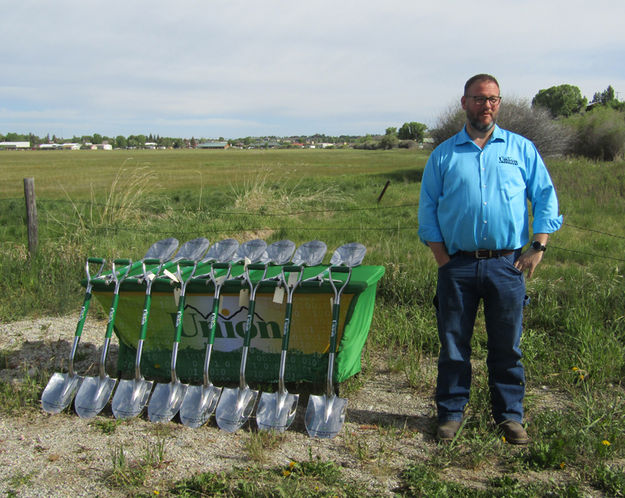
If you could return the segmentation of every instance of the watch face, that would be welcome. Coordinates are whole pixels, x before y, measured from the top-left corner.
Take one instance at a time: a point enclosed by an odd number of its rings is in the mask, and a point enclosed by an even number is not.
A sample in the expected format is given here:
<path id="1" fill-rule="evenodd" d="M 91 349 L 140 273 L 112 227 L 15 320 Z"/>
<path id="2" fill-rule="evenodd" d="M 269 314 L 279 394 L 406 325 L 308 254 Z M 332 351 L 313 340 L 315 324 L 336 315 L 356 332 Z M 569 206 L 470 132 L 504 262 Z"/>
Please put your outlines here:
<path id="1" fill-rule="evenodd" d="M 542 245 L 539 241 L 533 241 L 531 245 L 534 250 L 539 251 L 544 251 L 546 250 L 546 246 Z"/>

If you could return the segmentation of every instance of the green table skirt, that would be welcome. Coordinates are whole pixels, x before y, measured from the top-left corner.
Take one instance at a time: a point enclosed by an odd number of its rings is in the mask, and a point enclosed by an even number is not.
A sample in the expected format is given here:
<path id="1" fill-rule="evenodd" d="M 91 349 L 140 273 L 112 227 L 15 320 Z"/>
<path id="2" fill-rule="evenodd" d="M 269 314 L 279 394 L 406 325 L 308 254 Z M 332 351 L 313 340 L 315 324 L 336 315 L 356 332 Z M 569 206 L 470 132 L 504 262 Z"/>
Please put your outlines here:
<path id="1" fill-rule="evenodd" d="M 289 348 L 286 360 L 285 378 L 287 382 L 307 381 L 316 383 L 324 381 L 327 374 L 332 299 L 334 294 L 328 282 L 307 282 L 294 292 Z M 361 368 L 360 357 L 370 328 L 375 302 L 377 283 L 384 273 L 383 266 L 361 266 L 353 269 L 352 278 L 342 294 L 334 382 L 341 382 L 359 372 Z M 274 300 L 275 282 L 263 282 L 257 293 L 251 343 L 247 361 L 246 380 L 250 382 L 277 382 L 286 303 Z M 202 381 L 205 353 L 213 305 L 213 289 L 210 280 L 193 280 L 187 287 L 182 336 L 176 368 L 177 375 L 185 382 L 198 383 Z M 177 309 L 175 287 L 169 279 L 159 278 L 153 284 L 151 309 L 141 363 L 141 371 L 146 378 L 163 381 L 169 380 Z M 231 280 L 224 285 L 219 310 L 218 325 L 210 367 L 210 377 L 213 382 L 234 382 L 239 380 L 244 328 L 247 315 L 247 302 L 240 297 L 241 281 Z M 122 285 L 114 330 L 119 340 L 118 368 L 124 377 L 131 377 L 134 373 L 135 357 L 145 296 L 145 286 L 129 278 Z M 93 294 L 106 310 L 111 304 L 113 287 L 96 280 Z M 321 272 L 323 267 L 306 268 L 305 278 Z M 277 274 L 280 268 L 271 268 L 268 276 Z M 241 274 L 242 268 L 234 267 L 232 275 Z M 345 278 L 345 274 L 335 274 L 335 278 Z M 202 268 L 198 268 L 196 275 L 202 274 Z"/>

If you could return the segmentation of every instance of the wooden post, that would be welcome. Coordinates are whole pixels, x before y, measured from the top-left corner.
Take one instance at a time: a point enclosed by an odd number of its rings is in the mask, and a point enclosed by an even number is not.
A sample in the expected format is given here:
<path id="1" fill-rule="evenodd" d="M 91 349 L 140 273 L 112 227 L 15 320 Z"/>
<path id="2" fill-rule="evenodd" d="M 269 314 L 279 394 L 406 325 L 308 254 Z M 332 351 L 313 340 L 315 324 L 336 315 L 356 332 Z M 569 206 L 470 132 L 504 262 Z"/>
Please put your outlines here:
<path id="1" fill-rule="evenodd" d="M 28 247 L 31 257 L 34 256 L 37 250 L 38 240 L 38 229 L 37 214 L 34 182 L 34 178 L 24 178 L 24 191 L 27 215 L 28 241 Z"/>
<path id="2" fill-rule="evenodd" d="M 382 190 L 377 200 L 378 205 L 379 204 L 387 189 L 390 184 L 390 180 L 388 180 Z"/>

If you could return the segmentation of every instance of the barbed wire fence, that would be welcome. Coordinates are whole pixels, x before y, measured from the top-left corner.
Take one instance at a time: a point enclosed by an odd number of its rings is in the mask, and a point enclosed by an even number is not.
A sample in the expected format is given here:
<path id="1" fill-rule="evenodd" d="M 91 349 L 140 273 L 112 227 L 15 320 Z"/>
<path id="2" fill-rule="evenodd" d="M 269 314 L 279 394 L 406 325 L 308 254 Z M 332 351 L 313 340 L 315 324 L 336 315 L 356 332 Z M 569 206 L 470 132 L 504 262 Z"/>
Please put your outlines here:
<path id="1" fill-rule="evenodd" d="M 363 221 L 369 222 L 371 218 L 367 213 L 394 210 L 413 209 L 416 215 L 418 202 L 391 205 L 378 205 L 367 207 L 351 207 L 296 210 L 288 212 L 246 211 L 213 209 L 209 208 L 195 209 L 184 207 L 168 207 L 167 212 L 190 213 L 199 213 L 206 216 L 215 215 L 222 217 L 259 218 L 259 225 L 239 226 L 236 230 L 242 233 L 303 231 L 304 232 L 366 232 L 413 233 L 416 241 L 418 226 L 415 218 L 413 224 L 403 224 L 380 226 L 330 226 L 322 224 L 323 218 L 317 218 L 320 224 L 315 226 L 274 226 L 270 223 L 263 223 L 263 219 L 286 218 L 305 215 L 322 215 L 360 212 L 364 214 Z M 122 207 L 93 201 L 79 201 L 60 199 L 36 199 L 43 215 L 53 205 L 71 204 L 75 211 L 79 205 L 87 209 L 99 208 L 118 209 Z M 104 225 L 88 227 L 91 232 L 112 234 L 120 232 L 131 232 L 155 235 L 170 235 L 172 230 L 162 231 L 134 226 L 122 226 Z M 625 262 L 625 258 L 607 254 L 601 254 L 558 245 L 550 241 L 549 248 L 553 250 L 600 259 Z M 625 236 L 565 222 L 561 229 L 570 229 L 616 239 L 625 240 Z M 12 211 L 19 203 L 24 203 L 24 198 L 1 198 L 0 203 L 0 212 L 7 210 L 7 203 Z M 199 229 L 190 231 L 176 230 L 177 235 L 186 237 L 203 235 Z M 214 233 L 232 233 L 232 227 L 222 229 L 211 227 L 210 231 Z M 147 213 L 151 212 L 144 206 L 134 206 L 129 209 Z M 14 214 L 11 218 L 22 224 L 22 219 Z M 407 223 L 411 220 L 402 220 Z"/>

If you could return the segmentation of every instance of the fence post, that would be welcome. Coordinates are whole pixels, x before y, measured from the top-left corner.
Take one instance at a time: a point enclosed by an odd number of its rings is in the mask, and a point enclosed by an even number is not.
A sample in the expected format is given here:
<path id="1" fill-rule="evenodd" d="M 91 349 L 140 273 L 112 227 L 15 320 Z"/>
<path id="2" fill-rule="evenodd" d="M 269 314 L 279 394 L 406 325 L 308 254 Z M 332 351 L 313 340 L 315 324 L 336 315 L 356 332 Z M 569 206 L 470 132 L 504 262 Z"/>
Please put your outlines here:
<path id="1" fill-rule="evenodd" d="M 26 205 L 28 237 L 28 247 L 31 258 L 34 256 L 37 250 L 38 240 L 38 229 L 37 214 L 34 182 L 34 178 L 24 178 L 24 192 Z"/>

